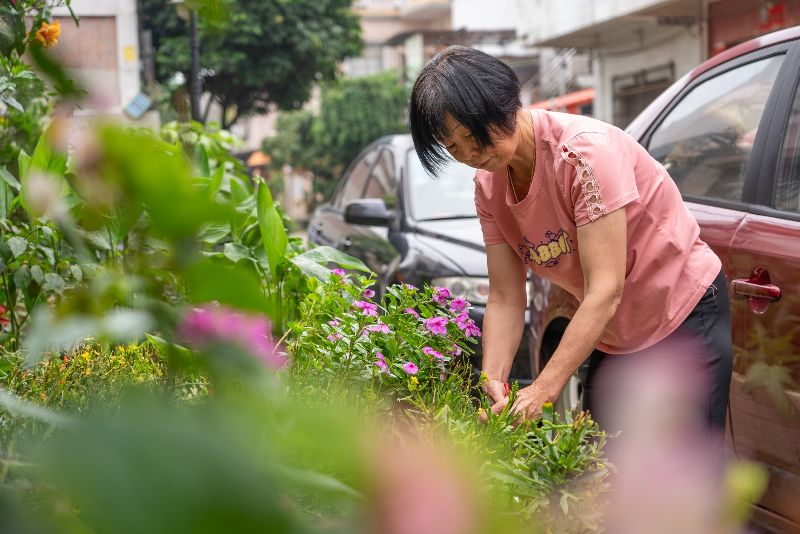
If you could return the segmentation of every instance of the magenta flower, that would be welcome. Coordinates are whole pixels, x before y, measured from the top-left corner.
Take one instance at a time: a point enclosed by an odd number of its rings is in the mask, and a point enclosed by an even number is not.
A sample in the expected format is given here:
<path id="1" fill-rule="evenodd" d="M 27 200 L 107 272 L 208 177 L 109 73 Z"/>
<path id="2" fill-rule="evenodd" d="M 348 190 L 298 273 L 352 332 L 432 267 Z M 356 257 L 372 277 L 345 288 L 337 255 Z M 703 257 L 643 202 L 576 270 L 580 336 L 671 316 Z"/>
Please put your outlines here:
<path id="1" fill-rule="evenodd" d="M 464 329 L 464 333 L 469 337 L 481 337 L 482 334 L 481 331 L 474 322 L 475 321 L 470 321 Z"/>
<path id="2" fill-rule="evenodd" d="M 371 289 L 367 289 L 363 292 L 363 296 L 368 299 L 370 299 L 374 297 L 375 295 L 375 291 Z"/>
<path id="3" fill-rule="evenodd" d="M 416 291 L 417 289 L 414 285 L 406 283 L 405 286 L 405 288 L 411 291 Z"/>
<path id="4" fill-rule="evenodd" d="M 434 287 L 434 291 L 433 300 L 439 304 L 443 306 L 446 304 L 446 299 L 450 298 L 451 294 L 447 288 L 438 287 Z"/>
<path id="5" fill-rule="evenodd" d="M 403 370 L 408 374 L 412 375 L 416 375 L 418 371 L 418 367 L 412 362 L 408 362 L 403 365 Z"/>
<path id="6" fill-rule="evenodd" d="M 346 272 L 342 269 L 340 268 L 336 268 L 332 270 L 332 272 L 333 274 L 343 278 L 346 276 Z"/>
<path id="7" fill-rule="evenodd" d="M 327 336 L 328 341 L 332 342 L 336 342 L 335 341 L 343 338 L 343 336 L 339 333 L 337 332 Z"/>
<path id="8" fill-rule="evenodd" d="M 335 319 L 328 321 L 328 324 L 334 327 L 338 327 L 340 325 L 340 321 L 338 319 Z"/>
<path id="9" fill-rule="evenodd" d="M 431 346 L 425 346 L 422 350 L 424 354 L 426 354 L 434 357 L 438 359 L 443 360 L 444 359 L 444 355 L 430 347 Z"/>
<path id="10" fill-rule="evenodd" d="M 388 325 L 384 323 L 380 322 L 374 325 L 370 325 L 365 327 L 362 332 L 362 335 L 366 335 L 370 332 L 378 332 L 386 334 L 390 333 L 390 329 Z"/>
<path id="11" fill-rule="evenodd" d="M 453 344 L 451 354 L 455 356 L 459 356 L 462 354 L 462 350 L 457 344 Z"/>
<path id="12" fill-rule="evenodd" d="M 463 330 L 464 328 L 464 324 L 465 324 L 471 320 L 469 316 L 467 311 L 463 311 L 456 317 L 455 321 L 459 327 Z"/>
<path id="13" fill-rule="evenodd" d="M 373 316 L 377 317 L 377 305 L 373 303 L 359 300 L 354 302 L 354 306 L 361 309 L 363 314 L 366 315 Z"/>
<path id="14" fill-rule="evenodd" d="M 469 303 L 465 299 L 461 298 L 456 298 L 450 301 L 450 311 L 453 313 L 461 312 L 467 307 Z"/>
<path id="15" fill-rule="evenodd" d="M 375 357 L 376 355 L 376 359 L 374 365 L 378 367 L 381 372 L 388 374 L 389 372 L 388 366 L 385 360 L 384 355 L 380 352 L 376 352 Z"/>
<path id="16" fill-rule="evenodd" d="M 428 330 L 432 333 L 438 335 L 447 335 L 447 328 L 448 318 L 438 316 L 425 320 L 425 325 Z"/>
<path id="17" fill-rule="evenodd" d="M 412 308 L 406 308 L 404 311 L 404 313 L 412 315 L 417 318 L 419 319 L 420 317 L 419 313 L 415 310 Z"/>
<path id="18" fill-rule="evenodd" d="M 229 308 L 207 306 L 200 308 L 193 308 L 186 313 L 181 320 L 178 329 L 179 336 L 185 340 L 190 345 L 201 350 L 214 343 L 227 343 L 241 347 L 262 361 L 270 368 L 277 369 L 281 367 L 286 363 L 287 359 L 283 353 L 279 353 L 271 335 L 271 324 L 265 316 L 261 315 L 246 314 Z"/>

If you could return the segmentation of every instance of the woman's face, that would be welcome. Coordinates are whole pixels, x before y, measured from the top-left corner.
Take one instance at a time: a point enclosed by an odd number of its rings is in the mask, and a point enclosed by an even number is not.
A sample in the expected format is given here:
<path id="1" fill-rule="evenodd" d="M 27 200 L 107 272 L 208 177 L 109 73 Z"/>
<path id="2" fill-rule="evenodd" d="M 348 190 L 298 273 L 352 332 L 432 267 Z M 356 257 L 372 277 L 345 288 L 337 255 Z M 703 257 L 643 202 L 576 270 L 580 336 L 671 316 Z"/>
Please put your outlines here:
<path id="1" fill-rule="evenodd" d="M 518 139 L 516 132 L 509 136 L 496 131 L 489 134 L 493 144 L 481 150 L 469 129 L 457 121 L 452 116 L 446 115 L 445 122 L 450 133 L 448 138 L 443 139 L 442 143 L 450 154 L 457 160 L 471 167 L 483 169 L 492 172 L 505 172 L 506 167 L 510 164 L 518 145 Z"/>

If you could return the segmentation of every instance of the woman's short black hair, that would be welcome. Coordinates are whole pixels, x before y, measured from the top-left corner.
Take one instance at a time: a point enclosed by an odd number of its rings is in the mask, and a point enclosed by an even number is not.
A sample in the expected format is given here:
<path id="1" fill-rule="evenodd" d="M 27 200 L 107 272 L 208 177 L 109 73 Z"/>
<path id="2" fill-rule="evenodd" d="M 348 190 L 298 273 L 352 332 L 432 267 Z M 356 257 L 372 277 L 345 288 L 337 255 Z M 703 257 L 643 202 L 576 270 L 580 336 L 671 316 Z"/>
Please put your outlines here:
<path id="1" fill-rule="evenodd" d="M 511 68 L 499 59 L 478 50 L 461 46 L 450 46 L 438 54 L 425 65 L 416 80 L 412 91 L 409 112 L 410 129 L 416 150 L 423 166 L 430 175 L 435 175 L 449 157 L 442 143 L 449 135 L 444 118 L 449 114 L 457 121 L 468 128 L 481 148 L 491 145 L 490 131 L 497 130 L 509 135 L 514 132 L 516 125 L 516 113 L 521 107 L 519 79 Z"/>

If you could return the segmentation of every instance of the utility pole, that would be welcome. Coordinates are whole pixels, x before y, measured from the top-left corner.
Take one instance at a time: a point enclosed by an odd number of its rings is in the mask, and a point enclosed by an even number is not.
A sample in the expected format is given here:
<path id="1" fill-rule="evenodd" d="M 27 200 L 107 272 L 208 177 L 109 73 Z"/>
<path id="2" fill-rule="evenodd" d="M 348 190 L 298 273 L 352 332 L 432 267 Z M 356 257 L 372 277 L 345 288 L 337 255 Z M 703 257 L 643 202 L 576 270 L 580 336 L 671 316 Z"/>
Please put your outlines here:
<path id="1" fill-rule="evenodd" d="M 191 50 L 190 81 L 191 115 L 193 120 L 200 122 L 201 120 L 200 101 L 201 87 L 199 54 L 199 41 L 197 27 L 197 11 L 190 8 L 189 21 L 190 45 Z"/>

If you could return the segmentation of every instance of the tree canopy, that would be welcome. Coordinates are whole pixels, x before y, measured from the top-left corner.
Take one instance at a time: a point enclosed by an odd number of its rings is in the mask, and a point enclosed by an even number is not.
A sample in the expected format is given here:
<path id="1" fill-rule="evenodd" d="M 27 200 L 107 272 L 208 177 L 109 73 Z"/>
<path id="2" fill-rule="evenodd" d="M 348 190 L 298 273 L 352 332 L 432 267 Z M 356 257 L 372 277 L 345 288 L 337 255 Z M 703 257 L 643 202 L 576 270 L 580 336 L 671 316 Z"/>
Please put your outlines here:
<path id="1" fill-rule="evenodd" d="M 283 114 L 278 120 L 276 137 L 265 139 L 264 149 L 270 156 L 275 167 L 287 164 L 310 171 L 317 176 L 329 179 L 338 178 L 345 167 L 367 144 L 384 135 L 406 132 L 406 108 L 408 100 L 408 90 L 394 73 L 389 72 L 372 76 L 357 78 L 344 78 L 323 87 L 319 114 L 315 115 L 306 110 Z"/>
<path id="2" fill-rule="evenodd" d="M 358 17 L 351 9 L 351 0 L 217 0 L 212 4 L 202 2 L 199 12 L 200 58 L 203 91 L 208 92 L 224 111 L 223 127 L 228 127 L 240 117 L 255 112 L 266 112 L 271 104 L 286 110 L 299 109 L 309 98 L 315 82 L 334 79 L 341 60 L 360 54 L 363 45 Z M 165 0 L 141 0 L 141 14 L 144 27 L 151 30 L 152 34 L 157 79 L 164 83 L 180 71 L 188 78 L 190 55 L 187 24 Z"/>

